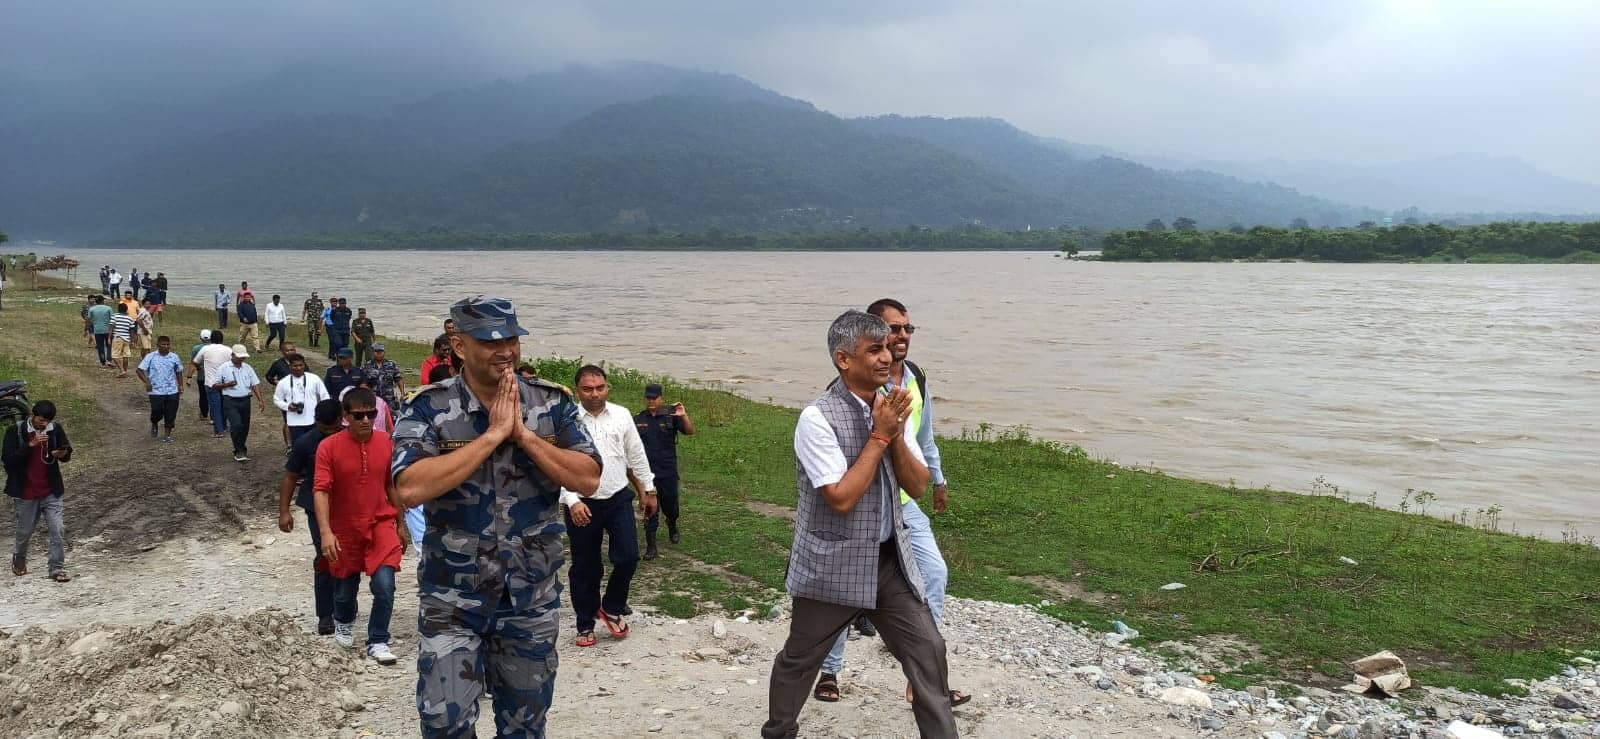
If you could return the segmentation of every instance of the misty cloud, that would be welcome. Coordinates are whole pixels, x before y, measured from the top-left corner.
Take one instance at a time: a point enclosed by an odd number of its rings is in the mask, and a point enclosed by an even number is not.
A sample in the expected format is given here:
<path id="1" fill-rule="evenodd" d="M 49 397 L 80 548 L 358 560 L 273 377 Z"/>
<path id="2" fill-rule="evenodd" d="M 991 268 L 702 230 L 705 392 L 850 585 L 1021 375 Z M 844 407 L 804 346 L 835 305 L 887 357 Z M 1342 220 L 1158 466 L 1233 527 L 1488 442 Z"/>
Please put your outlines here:
<path id="1" fill-rule="evenodd" d="M 8 101 L 1 118 L 58 109 L 106 108 L 123 100 L 162 99 L 221 89 L 309 59 L 363 61 L 456 84 L 520 75 L 566 63 L 637 59 L 734 73 L 844 115 L 888 113 L 999 116 L 1038 133 L 1130 151 L 1192 158 L 1402 160 L 1469 151 L 1514 155 L 1566 176 L 1600 182 L 1600 89 L 1590 75 L 1600 64 L 1600 12 L 1583 0 L 1531 3 L 1413 0 L 1289 3 L 1261 0 L 1186 2 L 874 2 L 753 3 L 731 0 L 694 3 L 622 2 L 401 2 L 288 0 L 270 4 L 185 0 L 154 0 L 138 3 L 61 2 L 8 8 L 6 43 L 0 47 L 0 94 Z"/>

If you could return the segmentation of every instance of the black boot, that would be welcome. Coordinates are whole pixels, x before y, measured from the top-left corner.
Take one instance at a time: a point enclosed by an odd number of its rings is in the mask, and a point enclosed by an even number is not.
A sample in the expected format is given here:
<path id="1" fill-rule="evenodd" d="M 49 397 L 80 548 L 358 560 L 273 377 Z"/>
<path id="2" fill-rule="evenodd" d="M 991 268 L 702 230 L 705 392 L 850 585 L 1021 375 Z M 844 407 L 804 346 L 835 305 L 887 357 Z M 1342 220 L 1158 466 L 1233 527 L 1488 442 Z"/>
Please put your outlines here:
<path id="1" fill-rule="evenodd" d="M 675 520 L 668 520 L 669 540 L 674 545 L 679 544 L 680 540 L 679 531 Z"/>
<path id="2" fill-rule="evenodd" d="M 644 560 L 655 560 L 658 556 L 655 531 L 646 531 L 646 549 L 642 556 Z"/>

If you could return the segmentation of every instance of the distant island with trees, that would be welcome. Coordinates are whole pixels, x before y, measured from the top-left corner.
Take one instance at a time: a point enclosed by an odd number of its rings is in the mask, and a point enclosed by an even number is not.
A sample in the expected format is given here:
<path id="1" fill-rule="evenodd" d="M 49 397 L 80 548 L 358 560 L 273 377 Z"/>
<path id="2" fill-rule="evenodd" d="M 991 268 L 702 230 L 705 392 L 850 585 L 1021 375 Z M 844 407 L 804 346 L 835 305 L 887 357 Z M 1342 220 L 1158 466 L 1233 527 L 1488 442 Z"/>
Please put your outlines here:
<path id="1" fill-rule="evenodd" d="M 1306 227 L 1238 226 L 1221 230 L 1197 230 L 1191 220 L 1179 218 L 1171 227 L 1154 220 L 1143 229 L 1107 232 L 1098 237 L 1101 261 L 1263 261 L 1493 263 L 1600 263 L 1600 222 L 1501 222 L 1478 225 L 1405 224 L 1389 228 L 1370 221 L 1353 228 L 1319 229 Z M 1070 253 L 1073 244 L 1064 245 Z"/>

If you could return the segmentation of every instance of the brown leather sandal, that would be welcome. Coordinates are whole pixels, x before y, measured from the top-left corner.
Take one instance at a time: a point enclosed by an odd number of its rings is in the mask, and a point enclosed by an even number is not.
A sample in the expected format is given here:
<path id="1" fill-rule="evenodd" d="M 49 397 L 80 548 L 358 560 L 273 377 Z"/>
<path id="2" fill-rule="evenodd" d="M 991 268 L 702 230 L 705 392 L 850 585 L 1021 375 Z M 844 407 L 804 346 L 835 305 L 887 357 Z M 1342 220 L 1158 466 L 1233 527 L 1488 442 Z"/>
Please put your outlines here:
<path id="1" fill-rule="evenodd" d="M 823 672 L 820 676 L 813 694 L 815 699 L 822 702 L 837 702 L 841 700 L 841 695 L 838 684 L 837 675 Z"/>

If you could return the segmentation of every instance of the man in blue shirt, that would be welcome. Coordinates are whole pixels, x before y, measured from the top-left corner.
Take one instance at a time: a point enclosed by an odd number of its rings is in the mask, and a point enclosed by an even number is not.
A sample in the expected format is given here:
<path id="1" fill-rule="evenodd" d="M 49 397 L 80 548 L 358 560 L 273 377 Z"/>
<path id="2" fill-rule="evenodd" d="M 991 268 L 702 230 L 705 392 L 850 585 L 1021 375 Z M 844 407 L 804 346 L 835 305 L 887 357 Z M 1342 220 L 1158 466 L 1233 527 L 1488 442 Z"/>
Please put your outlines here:
<path id="1" fill-rule="evenodd" d="M 217 292 L 214 295 L 214 308 L 218 317 L 218 328 L 226 328 L 228 324 L 228 314 L 232 299 L 232 296 L 228 293 L 224 284 L 219 284 Z"/>
<path id="2" fill-rule="evenodd" d="M 146 355 L 137 367 L 136 373 L 147 389 L 151 408 L 150 421 L 150 436 L 155 439 L 158 435 L 158 423 L 163 423 L 165 428 L 164 442 L 171 444 L 174 425 L 180 403 L 182 387 L 183 362 L 171 350 L 171 338 L 164 335 L 158 337 L 156 353 Z"/>
<path id="3" fill-rule="evenodd" d="M 315 426 L 296 439 L 290 450 L 279 492 L 279 530 L 285 533 L 292 532 L 294 521 L 289 505 L 291 500 L 304 511 L 314 553 L 313 576 L 315 613 L 318 619 L 318 633 L 324 636 L 334 634 L 333 609 L 333 595 L 335 582 L 321 556 L 320 528 L 315 513 L 313 491 L 316 451 L 324 439 L 341 431 L 342 409 L 339 400 L 322 399 L 314 408 Z"/>

